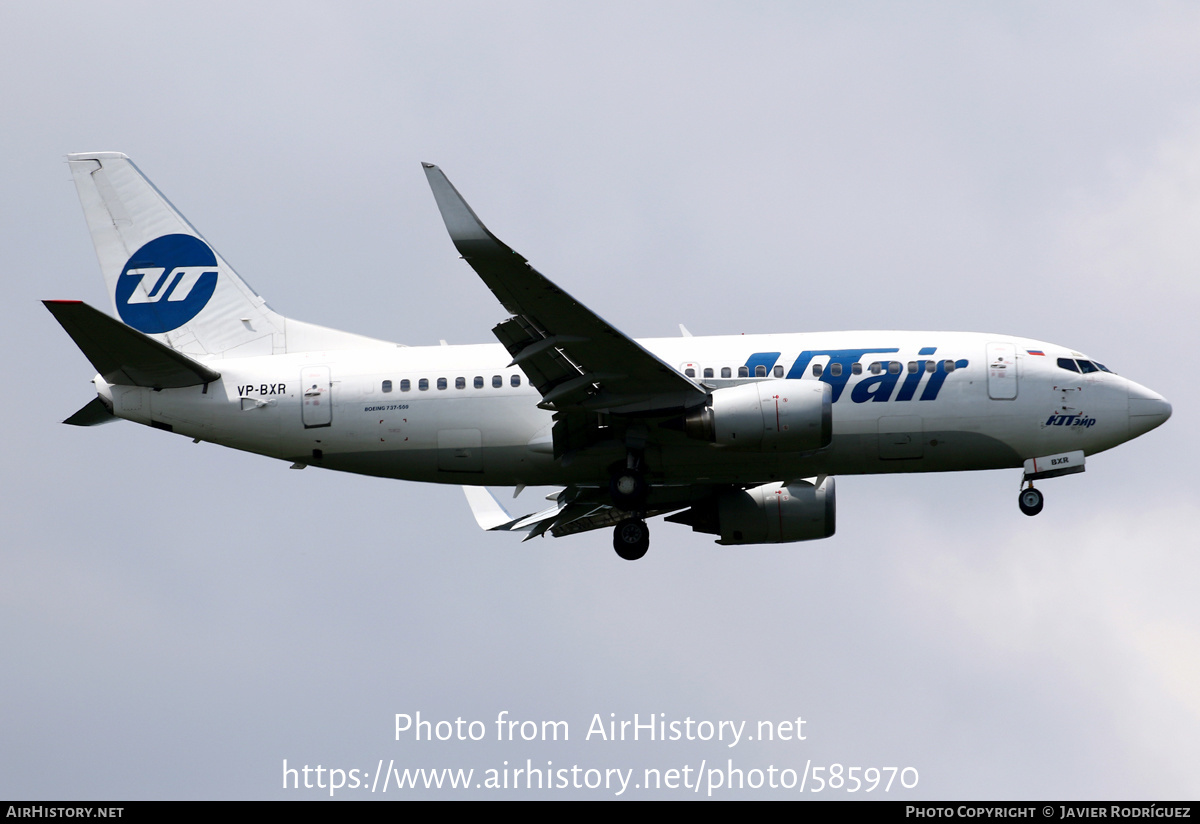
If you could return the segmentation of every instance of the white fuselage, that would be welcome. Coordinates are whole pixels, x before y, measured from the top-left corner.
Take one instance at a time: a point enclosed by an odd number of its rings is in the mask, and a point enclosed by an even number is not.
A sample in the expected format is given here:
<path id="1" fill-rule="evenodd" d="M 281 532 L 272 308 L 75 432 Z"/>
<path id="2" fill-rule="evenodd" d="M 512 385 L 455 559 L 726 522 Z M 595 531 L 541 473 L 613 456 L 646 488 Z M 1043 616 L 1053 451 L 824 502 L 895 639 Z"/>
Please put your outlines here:
<path id="1" fill-rule="evenodd" d="M 988 469 L 1020 466 L 1026 458 L 1080 450 L 1087 455 L 1111 448 L 1160 424 L 1170 412 L 1161 396 L 1108 371 L 1074 372 L 1058 364 L 1085 356 L 1046 342 L 982 333 L 871 331 L 653 339 L 639 341 L 647 350 L 711 389 L 785 378 L 827 382 L 833 389 L 833 443 L 808 453 L 740 451 L 691 438 L 681 430 L 659 428 L 645 455 L 647 474 L 657 483 L 757 484 L 823 475 Z M 500 344 L 456 346 L 378 348 L 207 360 L 222 376 L 212 385 L 160 390 L 96 383 L 117 416 L 195 438 L 303 464 L 399 479 L 474 485 L 607 483 L 610 466 L 625 455 L 625 443 L 601 440 L 565 460 L 555 457 L 551 434 L 554 413 L 539 408 L 540 397 Z"/>

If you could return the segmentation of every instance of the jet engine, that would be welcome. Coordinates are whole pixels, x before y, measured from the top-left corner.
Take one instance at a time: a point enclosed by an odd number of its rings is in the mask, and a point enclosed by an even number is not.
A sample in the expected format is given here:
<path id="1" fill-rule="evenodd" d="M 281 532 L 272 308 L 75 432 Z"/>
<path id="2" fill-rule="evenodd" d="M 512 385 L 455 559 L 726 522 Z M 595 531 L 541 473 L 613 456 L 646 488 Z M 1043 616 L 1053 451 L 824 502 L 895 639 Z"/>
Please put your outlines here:
<path id="1" fill-rule="evenodd" d="M 825 478 L 819 486 L 805 481 L 768 484 L 744 490 L 726 490 L 713 499 L 665 519 L 669 521 L 691 525 L 694 531 L 720 535 L 720 545 L 735 545 L 796 542 L 830 537 L 834 534 L 836 523 L 835 487 L 833 478 Z"/>
<path id="2" fill-rule="evenodd" d="M 709 405 L 689 413 L 684 419 L 684 431 L 691 437 L 734 448 L 761 451 L 800 452 L 816 450 L 829 444 L 832 437 L 832 387 L 823 381 L 772 380 L 719 389 L 712 392 Z"/>

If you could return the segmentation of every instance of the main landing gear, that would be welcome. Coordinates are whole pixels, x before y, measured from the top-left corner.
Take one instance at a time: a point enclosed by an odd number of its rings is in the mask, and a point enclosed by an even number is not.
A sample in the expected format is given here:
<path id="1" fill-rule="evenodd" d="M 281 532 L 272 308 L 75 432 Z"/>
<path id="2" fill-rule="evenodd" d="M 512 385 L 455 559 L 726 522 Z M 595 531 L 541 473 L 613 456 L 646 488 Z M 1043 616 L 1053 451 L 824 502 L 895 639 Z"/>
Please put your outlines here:
<path id="1" fill-rule="evenodd" d="M 636 511 L 643 508 L 648 490 L 648 486 L 642 473 L 633 467 L 613 473 L 610 482 L 610 492 L 614 505 L 625 511 Z"/>
<path id="2" fill-rule="evenodd" d="M 640 517 L 630 517 L 620 522 L 615 528 L 613 542 L 615 551 L 622 559 L 630 561 L 640 560 L 646 553 L 649 546 L 649 532 L 646 522 Z"/>
<path id="3" fill-rule="evenodd" d="M 1018 501 L 1019 507 L 1022 513 L 1028 516 L 1034 516 L 1042 511 L 1044 504 L 1044 495 L 1030 484 L 1028 487 L 1020 491 Z"/>
<path id="4" fill-rule="evenodd" d="M 646 501 L 649 487 L 642 471 L 640 450 L 630 449 L 625 467 L 614 470 L 610 480 L 610 495 L 614 506 L 633 515 L 616 524 L 613 541 L 615 552 L 623 559 L 632 561 L 642 558 L 647 552 L 649 545 L 649 531 L 645 521 Z"/>

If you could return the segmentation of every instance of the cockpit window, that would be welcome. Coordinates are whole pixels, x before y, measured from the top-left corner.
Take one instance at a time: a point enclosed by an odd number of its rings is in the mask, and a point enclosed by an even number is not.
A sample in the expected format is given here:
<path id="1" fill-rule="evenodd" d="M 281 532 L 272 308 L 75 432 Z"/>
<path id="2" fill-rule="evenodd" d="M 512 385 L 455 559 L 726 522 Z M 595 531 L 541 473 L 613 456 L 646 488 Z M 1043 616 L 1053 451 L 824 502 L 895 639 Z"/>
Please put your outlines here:
<path id="1" fill-rule="evenodd" d="M 1082 373 L 1086 374 L 1095 372 L 1099 370 L 1095 364 L 1090 361 L 1081 359 L 1077 361 Z"/>
<path id="2" fill-rule="evenodd" d="M 1079 369 L 1074 360 L 1067 358 L 1057 358 L 1057 364 L 1059 367 L 1072 372 L 1079 372 Z"/>

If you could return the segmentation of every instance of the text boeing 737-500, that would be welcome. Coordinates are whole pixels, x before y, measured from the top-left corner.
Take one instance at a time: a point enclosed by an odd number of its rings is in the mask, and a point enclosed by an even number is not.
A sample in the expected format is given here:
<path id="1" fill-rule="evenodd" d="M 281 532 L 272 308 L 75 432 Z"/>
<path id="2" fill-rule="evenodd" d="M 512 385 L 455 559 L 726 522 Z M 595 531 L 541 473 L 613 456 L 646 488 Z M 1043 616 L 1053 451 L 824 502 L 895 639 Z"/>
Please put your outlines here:
<path id="1" fill-rule="evenodd" d="M 562 536 L 611 525 L 620 557 L 640 559 L 650 545 L 646 520 L 657 515 L 718 536 L 723 545 L 793 542 L 828 537 L 835 531 L 835 475 L 1024 468 L 1018 506 L 1032 516 L 1044 506 L 1035 480 L 1085 471 L 1085 458 L 1143 434 L 1166 421 L 1172 410 L 1164 398 L 1081 353 L 1050 343 L 998 334 L 882 331 L 630 339 L 562 290 L 489 232 L 436 165 L 423 166 L 451 240 L 511 316 L 492 329 L 500 345 L 410 347 L 287 319 L 270 309 L 123 153 L 70 154 L 69 163 L 118 320 L 76 300 L 45 303 L 97 370 L 97 397 L 65 422 L 85 426 L 118 418 L 307 466 L 400 479 L 462 485 L 478 523 L 485 529 Z M 549 509 L 513 519 L 483 486 L 555 485 Z"/>

